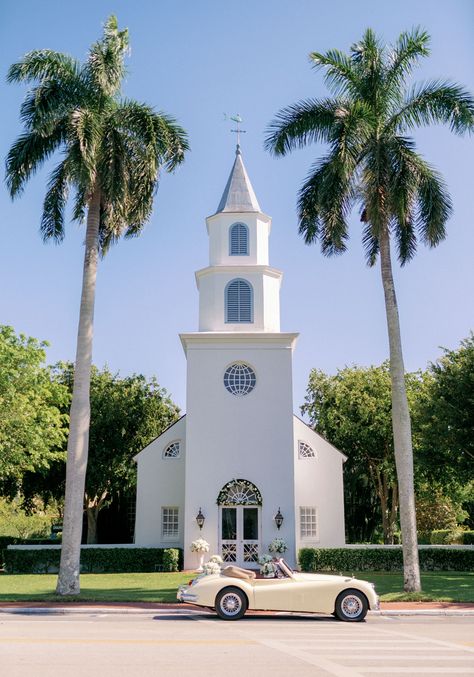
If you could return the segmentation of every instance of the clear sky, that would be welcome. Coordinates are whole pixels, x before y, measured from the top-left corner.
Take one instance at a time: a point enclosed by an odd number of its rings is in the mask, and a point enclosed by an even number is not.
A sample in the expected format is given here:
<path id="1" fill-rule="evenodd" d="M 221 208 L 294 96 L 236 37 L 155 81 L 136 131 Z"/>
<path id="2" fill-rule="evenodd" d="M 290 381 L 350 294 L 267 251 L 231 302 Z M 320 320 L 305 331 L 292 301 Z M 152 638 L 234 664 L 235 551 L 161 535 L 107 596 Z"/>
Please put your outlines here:
<path id="1" fill-rule="evenodd" d="M 174 115 L 188 131 L 192 150 L 183 167 L 161 181 L 152 218 L 141 238 L 119 243 L 99 265 L 93 362 L 127 374 L 137 372 L 155 376 L 184 410 L 185 406 L 185 359 L 177 333 L 197 330 L 198 298 L 193 271 L 208 265 L 208 244 L 204 218 L 216 210 L 234 158 L 235 137 L 222 113 L 240 113 L 245 121 L 242 143 L 244 160 L 262 209 L 273 217 L 270 251 L 270 264 L 284 271 L 281 299 L 282 330 L 302 332 L 294 356 L 294 410 L 303 402 L 310 368 L 317 367 L 331 373 L 347 364 L 379 364 L 389 355 L 379 268 L 365 267 L 357 213 L 352 216 L 350 250 L 338 258 L 324 259 L 317 246 L 307 247 L 297 233 L 296 193 L 312 162 L 325 149 L 316 145 L 277 161 L 263 150 L 264 129 L 280 108 L 303 98 L 325 96 L 322 76 L 311 69 L 307 53 L 336 47 L 347 51 L 369 25 L 389 42 L 404 30 L 420 24 L 432 35 L 432 54 L 417 72 L 416 79 L 453 78 L 474 91 L 474 1 L 400 0 L 396 2 L 337 0 L 331 3 L 314 0 L 243 0 L 234 3 L 222 0 L 130 1 L 1 0 L 0 5 L 1 95 L 0 122 L 0 153 L 3 159 L 20 130 L 19 109 L 26 88 L 4 83 L 7 67 L 31 49 L 48 48 L 85 58 L 88 46 L 101 35 L 102 23 L 113 12 L 122 26 L 130 29 L 131 51 L 124 93 Z M 473 138 L 458 138 L 439 126 L 415 134 L 420 151 L 445 175 L 456 208 L 448 226 L 448 239 L 433 251 L 420 248 L 415 261 L 395 271 L 407 370 L 422 368 L 441 354 L 439 346 L 456 347 L 472 328 L 474 303 Z M 49 341 L 48 361 L 74 359 L 83 255 L 83 230 L 71 223 L 63 245 L 43 244 L 38 231 L 47 174 L 53 165 L 49 164 L 28 185 L 22 198 L 12 203 L 2 185 L 0 189 L 0 323 L 12 325 L 16 330 Z"/>

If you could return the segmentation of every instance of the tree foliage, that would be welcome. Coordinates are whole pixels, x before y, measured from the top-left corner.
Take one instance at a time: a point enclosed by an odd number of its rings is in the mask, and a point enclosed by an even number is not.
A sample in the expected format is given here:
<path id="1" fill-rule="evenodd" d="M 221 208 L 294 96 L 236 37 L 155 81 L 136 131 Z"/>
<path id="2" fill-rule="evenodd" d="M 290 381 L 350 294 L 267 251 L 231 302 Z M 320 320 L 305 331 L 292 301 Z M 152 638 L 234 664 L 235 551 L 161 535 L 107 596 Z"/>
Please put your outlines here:
<path id="1" fill-rule="evenodd" d="M 96 542 L 97 517 L 101 509 L 115 497 L 124 494 L 128 489 L 136 487 L 136 470 L 133 457 L 179 418 L 179 409 L 169 397 L 165 389 L 161 388 L 155 378 L 148 379 L 142 375 L 135 375 L 124 377 L 114 374 L 106 367 L 102 371 L 93 366 L 91 376 L 91 419 L 89 439 L 89 457 L 86 477 L 84 505 L 88 518 L 88 543 Z M 55 380 L 71 389 L 74 376 L 74 369 L 72 364 L 57 365 L 55 372 Z"/>
<path id="2" fill-rule="evenodd" d="M 311 370 L 305 401 L 301 411 L 308 415 L 313 426 L 333 444 L 348 456 L 344 469 L 346 512 L 346 526 L 349 540 L 370 539 L 382 521 L 384 542 L 391 543 L 398 523 L 398 490 L 394 454 L 391 414 L 391 387 L 389 366 L 387 362 L 378 367 L 345 367 L 331 377 L 316 369 Z M 422 374 L 407 374 L 406 383 L 410 401 L 414 401 L 424 386 Z"/>
<path id="3" fill-rule="evenodd" d="M 437 479 L 441 477 L 444 484 L 457 483 L 465 484 L 468 479 L 474 477 L 474 333 L 462 341 L 458 349 L 451 350 L 445 349 L 441 358 L 430 366 L 431 377 L 426 395 L 419 403 L 418 414 L 420 421 L 422 440 L 420 448 L 420 457 L 430 478 Z"/>
<path id="4" fill-rule="evenodd" d="M 68 416 L 65 411 L 69 402 L 69 393 L 64 385 L 51 379 L 50 369 L 44 366 L 46 342 L 40 342 L 36 339 L 15 333 L 12 327 L 0 326 L 0 486 L 4 493 L 16 494 L 20 486 L 23 475 L 28 471 L 36 471 L 49 468 L 50 464 L 59 459 L 64 459 L 64 446 L 67 435 Z"/>

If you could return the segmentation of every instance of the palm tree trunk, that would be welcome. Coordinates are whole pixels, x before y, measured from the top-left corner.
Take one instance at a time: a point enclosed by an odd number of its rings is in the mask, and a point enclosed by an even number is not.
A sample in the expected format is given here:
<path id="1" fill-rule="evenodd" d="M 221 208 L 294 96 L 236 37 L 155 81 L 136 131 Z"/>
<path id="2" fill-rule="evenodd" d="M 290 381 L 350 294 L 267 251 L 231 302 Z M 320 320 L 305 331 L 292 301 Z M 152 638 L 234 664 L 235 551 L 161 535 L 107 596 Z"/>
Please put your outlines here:
<path id="1" fill-rule="evenodd" d="M 82 532 L 85 478 L 87 466 L 90 413 L 90 376 L 92 356 L 93 324 L 96 279 L 98 259 L 98 245 L 100 210 L 100 188 L 96 186 L 90 201 L 88 209 L 83 277 L 72 400 L 70 414 L 70 425 L 67 452 L 65 503 L 60 566 L 56 593 L 62 595 L 74 595 L 80 593 L 80 549 Z"/>
<path id="2" fill-rule="evenodd" d="M 414 486 L 413 457 L 411 433 L 411 424 L 405 385 L 405 371 L 402 350 L 399 317 L 393 278 L 390 253 L 390 237 L 388 228 L 382 228 L 379 240 L 381 265 L 381 272 L 384 291 L 390 352 L 390 365 L 392 400 L 392 419 L 394 446 L 399 492 L 400 519 L 403 549 L 404 575 L 404 589 L 408 592 L 421 591 L 419 567 Z"/>

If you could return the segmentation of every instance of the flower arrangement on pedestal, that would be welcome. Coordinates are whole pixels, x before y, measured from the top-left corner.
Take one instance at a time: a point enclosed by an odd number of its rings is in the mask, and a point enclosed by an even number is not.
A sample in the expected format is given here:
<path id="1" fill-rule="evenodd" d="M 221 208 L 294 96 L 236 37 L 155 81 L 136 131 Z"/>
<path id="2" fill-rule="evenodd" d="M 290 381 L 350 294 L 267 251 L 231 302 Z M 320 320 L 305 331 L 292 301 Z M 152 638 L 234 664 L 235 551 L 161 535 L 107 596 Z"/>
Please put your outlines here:
<path id="1" fill-rule="evenodd" d="M 286 552 L 288 548 L 283 538 L 274 538 L 268 547 L 269 552 L 274 553 L 282 554 Z"/>
<path id="2" fill-rule="evenodd" d="M 190 547 L 191 551 L 197 553 L 198 557 L 198 571 L 203 571 L 203 567 L 204 553 L 209 551 L 209 543 L 202 538 L 198 538 L 192 542 Z"/>

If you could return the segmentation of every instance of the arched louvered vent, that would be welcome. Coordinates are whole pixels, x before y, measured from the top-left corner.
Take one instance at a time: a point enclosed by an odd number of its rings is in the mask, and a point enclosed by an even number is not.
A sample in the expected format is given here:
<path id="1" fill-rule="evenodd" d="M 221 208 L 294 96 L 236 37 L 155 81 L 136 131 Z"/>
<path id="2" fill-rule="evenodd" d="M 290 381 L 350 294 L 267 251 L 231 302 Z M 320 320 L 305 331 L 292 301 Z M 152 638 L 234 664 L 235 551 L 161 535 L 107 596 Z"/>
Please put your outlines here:
<path id="1" fill-rule="evenodd" d="M 230 255 L 249 255 L 248 238 L 248 227 L 243 223 L 234 223 L 230 229 Z"/>
<path id="2" fill-rule="evenodd" d="M 236 279 L 228 283 L 225 291 L 226 323 L 253 323 L 253 291 L 251 285 L 243 279 Z"/>

